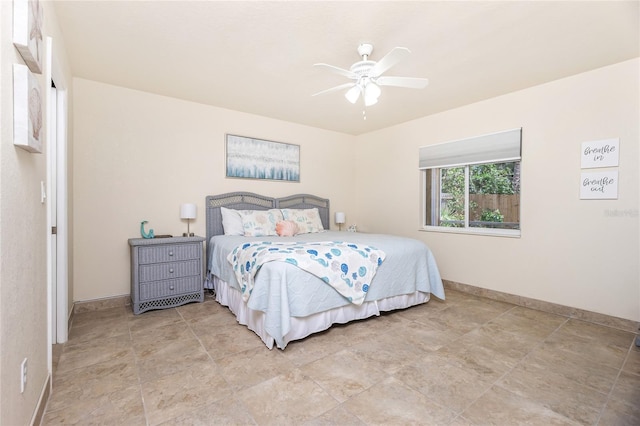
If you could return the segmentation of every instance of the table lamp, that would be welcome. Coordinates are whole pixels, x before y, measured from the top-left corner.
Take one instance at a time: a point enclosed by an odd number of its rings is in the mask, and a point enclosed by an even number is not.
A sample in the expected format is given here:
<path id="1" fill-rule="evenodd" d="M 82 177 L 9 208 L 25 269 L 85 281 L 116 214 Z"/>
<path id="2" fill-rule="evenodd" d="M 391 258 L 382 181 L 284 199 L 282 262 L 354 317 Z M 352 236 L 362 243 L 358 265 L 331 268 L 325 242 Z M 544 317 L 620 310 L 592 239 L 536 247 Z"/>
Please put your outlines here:
<path id="1" fill-rule="evenodd" d="M 345 213 L 343 212 L 336 212 L 335 215 L 335 223 L 338 224 L 339 228 L 340 232 L 341 230 L 341 225 L 345 223 Z"/>
<path id="2" fill-rule="evenodd" d="M 184 237 L 190 236 L 194 236 L 194 233 L 190 233 L 189 224 L 190 226 L 190 220 L 196 218 L 196 204 L 181 204 L 180 211 L 180 215 L 181 219 L 187 219 L 188 228 L 187 233 L 183 233 Z"/>

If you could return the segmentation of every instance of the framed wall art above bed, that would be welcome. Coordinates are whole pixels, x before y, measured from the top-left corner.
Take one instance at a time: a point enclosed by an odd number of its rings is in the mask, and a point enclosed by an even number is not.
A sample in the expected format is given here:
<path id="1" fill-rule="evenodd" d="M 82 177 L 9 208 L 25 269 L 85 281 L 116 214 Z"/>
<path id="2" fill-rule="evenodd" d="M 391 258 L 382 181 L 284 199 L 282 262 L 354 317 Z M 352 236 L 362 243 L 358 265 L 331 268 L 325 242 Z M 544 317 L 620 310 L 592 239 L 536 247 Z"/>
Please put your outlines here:
<path id="1" fill-rule="evenodd" d="M 300 146 L 292 144 L 271 141 L 235 135 L 226 134 L 226 177 L 233 178 L 258 179 L 296 182 L 300 182 Z"/>

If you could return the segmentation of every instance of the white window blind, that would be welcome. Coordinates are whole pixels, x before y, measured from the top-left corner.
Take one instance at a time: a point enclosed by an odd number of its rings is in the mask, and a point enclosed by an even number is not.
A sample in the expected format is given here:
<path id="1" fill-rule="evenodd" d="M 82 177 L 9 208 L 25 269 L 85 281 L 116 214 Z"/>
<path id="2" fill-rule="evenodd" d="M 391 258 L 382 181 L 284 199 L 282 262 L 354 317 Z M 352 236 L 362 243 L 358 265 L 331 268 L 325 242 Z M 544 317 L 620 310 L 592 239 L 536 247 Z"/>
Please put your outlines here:
<path id="1" fill-rule="evenodd" d="M 521 159 L 521 128 L 480 136 L 432 145 L 419 148 L 419 168 L 423 169 L 452 167 L 473 164 L 516 161 Z"/>

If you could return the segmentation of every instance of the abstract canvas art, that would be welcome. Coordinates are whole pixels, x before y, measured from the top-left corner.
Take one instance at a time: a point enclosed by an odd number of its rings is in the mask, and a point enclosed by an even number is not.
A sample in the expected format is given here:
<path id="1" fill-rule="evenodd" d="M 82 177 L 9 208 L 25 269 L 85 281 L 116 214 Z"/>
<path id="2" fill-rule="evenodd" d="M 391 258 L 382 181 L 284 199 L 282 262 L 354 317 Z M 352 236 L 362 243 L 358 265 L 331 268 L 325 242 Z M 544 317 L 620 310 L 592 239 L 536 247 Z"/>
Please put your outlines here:
<path id="1" fill-rule="evenodd" d="M 14 64 L 14 70 L 13 74 L 14 84 L 14 106 L 13 111 L 14 117 L 14 145 L 33 153 L 41 153 L 43 145 L 42 141 L 43 137 L 43 119 L 42 94 L 38 80 L 29 70 L 26 65 L 18 64 Z"/>
<path id="2" fill-rule="evenodd" d="M 31 71 L 38 74 L 42 72 L 43 40 L 42 25 L 43 27 L 43 15 L 42 6 L 39 0 L 14 0 L 13 5 L 14 9 L 13 30 L 13 42 L 25 62 Z"/>
<path id="3" fill-rule="evenodd" d="M 300 149 L 299 145 L 276 142 L 228 134 L 226 138 L 226 176 L 234 178 L 260 179 L 296 182 L 300 182 Z"/>

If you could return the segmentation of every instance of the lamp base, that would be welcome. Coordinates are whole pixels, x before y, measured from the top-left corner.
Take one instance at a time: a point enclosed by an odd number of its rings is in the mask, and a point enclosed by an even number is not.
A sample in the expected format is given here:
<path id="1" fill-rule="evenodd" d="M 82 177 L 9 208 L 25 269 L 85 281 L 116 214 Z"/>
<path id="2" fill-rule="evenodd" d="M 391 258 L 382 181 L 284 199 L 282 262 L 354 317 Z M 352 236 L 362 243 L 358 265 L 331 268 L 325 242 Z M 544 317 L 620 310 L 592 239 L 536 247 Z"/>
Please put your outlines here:
<path id="1" fill-rule="evenodd" d="M 183 233 L 183 237 L 193 237 L 194 235 L 194 233 L 191 233 L 190 230 L 190 222 L 188 218 L 187 221 L 188 228 L 186 233 Z"/>

